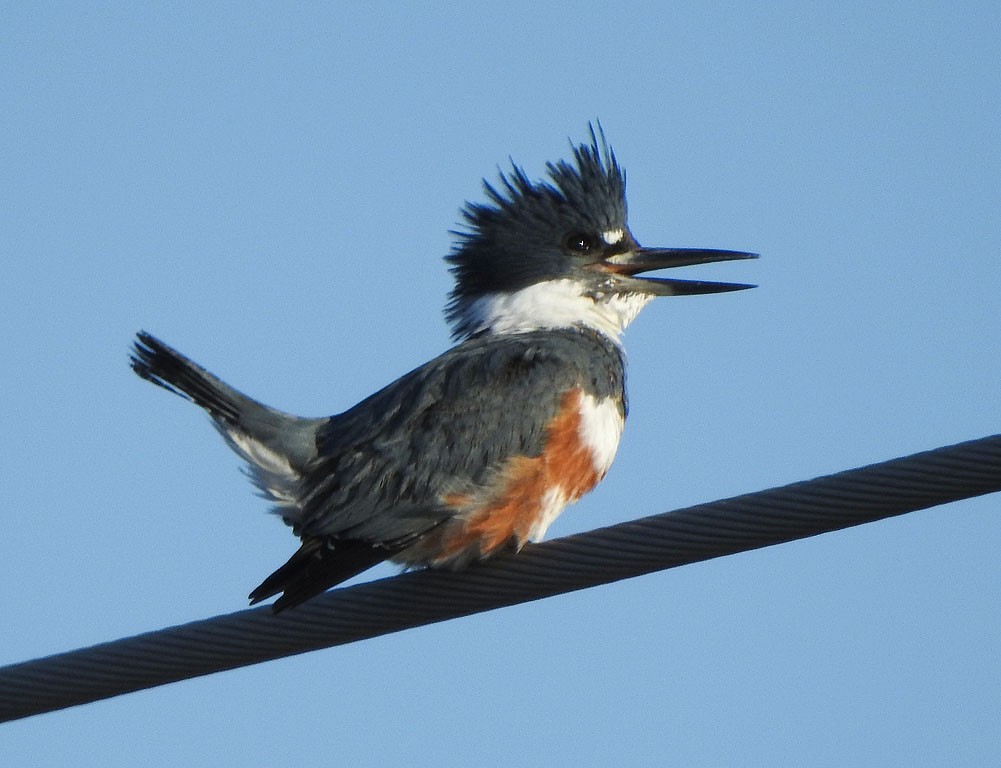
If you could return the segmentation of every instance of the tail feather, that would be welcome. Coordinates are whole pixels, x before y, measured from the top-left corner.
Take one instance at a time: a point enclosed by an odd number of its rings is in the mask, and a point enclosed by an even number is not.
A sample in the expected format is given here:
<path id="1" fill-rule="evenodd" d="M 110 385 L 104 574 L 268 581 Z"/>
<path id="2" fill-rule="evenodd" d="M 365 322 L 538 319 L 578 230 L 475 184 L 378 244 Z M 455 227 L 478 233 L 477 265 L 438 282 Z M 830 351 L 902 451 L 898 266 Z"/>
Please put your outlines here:
<path id="1" fill-rule="evenodd" d="M 231 387 L 168 345 L 146 332 L 138 332 L 131 357 L 132 370 L 140 377 L 193 402 L 204 409 L 216 420 L 234 426 L 240 425 L 241 413 L 251 405 L 260 405 Z"/>
<path id="2" fill-rule="evenodd" d="M 252 605 L 280 593 L 284 594 L 271 606 L 274 613 L 296 606 L 311 598 L 391 557 L 395 553 L 392 549 L 357 541 L 329 539 L 325 537 L 307 537 L 290 559 L 253 590 L 249 596 Z"/>
<path id="3" fill-rule="evenodd" d="M 241 393 L 152 335 L 140 331 L 132 349 L 131 366 L 139 376 L 196 404 L 208 412 L 217 428 L 233 449 L 248 462 L 251 477 L 265 496 L 276 504 L 275 511 L 291 524 L 295 525 L 301 513 L 301 472 L 317 455 L 316 441 L 319 430 L 329 420 L 299 418 L 268 407 Z M 250 594 L 253 604 L 283 592 L 272 608 L 276 612 L 297 605 L 335 585 L 389 558 L 400 549 L 357 541 L 307 537 L 298 551 Z"/>
<path id="4" fill-rule="evenodd" d="M 215 425 L 232 449 L 248 463 L 251 478 L 265 497 L 276 504 L 276 513 L 294 522 L 298 517 L 301 470 L 317 455 L 316 438 L 319 427 L 328 420 L 300 418 L 271 408 L 241 393 L 151 334 L 140 332 L 134 345 L 131 360 L 133 370 L 141 377 L 197 404 L 211 416 Z"/>

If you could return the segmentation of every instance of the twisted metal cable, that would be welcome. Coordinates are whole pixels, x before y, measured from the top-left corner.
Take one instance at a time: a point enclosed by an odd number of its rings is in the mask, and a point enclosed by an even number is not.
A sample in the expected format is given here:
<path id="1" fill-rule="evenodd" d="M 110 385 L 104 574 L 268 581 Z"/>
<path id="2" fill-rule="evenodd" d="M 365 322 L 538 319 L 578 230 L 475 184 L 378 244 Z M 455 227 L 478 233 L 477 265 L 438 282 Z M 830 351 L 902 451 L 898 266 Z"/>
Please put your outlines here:
<path id="1" fill-rule="evenodd" d="M 267 607 L 255 608 L 0 668 L 0 723 L 172 682 L 354 641 L 611 582 L 698 561 L 772 545 L 1001 490 L 1001 434 L 802 482 L 682 509 L 528 547 L 516 556 L 499 557 L 459 573 L 422 571 L 332 591 L 276 616 Z"/>

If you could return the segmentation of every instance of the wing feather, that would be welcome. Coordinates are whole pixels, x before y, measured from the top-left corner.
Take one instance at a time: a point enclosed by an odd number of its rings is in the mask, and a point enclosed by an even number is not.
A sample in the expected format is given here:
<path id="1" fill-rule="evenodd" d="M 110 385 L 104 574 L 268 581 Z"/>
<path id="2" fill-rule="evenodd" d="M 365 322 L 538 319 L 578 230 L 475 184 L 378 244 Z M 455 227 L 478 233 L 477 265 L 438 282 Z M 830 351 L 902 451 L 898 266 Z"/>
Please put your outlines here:
<path id="1" fill-rule="evenodd" d="M 300 536 L 330 536 L 398 549 L 454 514 L 444 497 L 487 485 L 496 472 L 514 456 L 537 457 L 543 446 L 545 425 L 555 416 L 564 392 L 576 386 L 598 396 L 624 395 L 623 361 L 619 347 L 598 334 L 582 329 L 472 338 L 408 374 L 330 421 L 318 431 L 318 458 L 304 470 L 301 517 L 293 522 Z"/>

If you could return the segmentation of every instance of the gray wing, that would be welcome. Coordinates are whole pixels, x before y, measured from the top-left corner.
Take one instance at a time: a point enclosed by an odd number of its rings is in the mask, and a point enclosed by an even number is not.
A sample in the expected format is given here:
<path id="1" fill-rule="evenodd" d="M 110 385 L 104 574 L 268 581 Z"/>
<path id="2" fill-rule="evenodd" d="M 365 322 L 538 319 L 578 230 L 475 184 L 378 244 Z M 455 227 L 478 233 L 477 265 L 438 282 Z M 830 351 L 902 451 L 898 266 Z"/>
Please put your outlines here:
<path id="1" fill-rule="evenodd" d="M 487 484 L 500 467 L 516 455 L 537 456 L 542 449 L 545 427 L 556 414 L 565 391 L 579 386 L 598 396 L 616 395 L 624 397 L 623 362 L 619 348 L 593 332 L 571 330 L 471 339 L 422 366 L 340 415 L 331 418 L 317 433 L 318 456 L 302 473 L 301 517 L 292 523 L 301 537 L 330 537 L 398 548 L 453 514 L 442 498 Z"/>

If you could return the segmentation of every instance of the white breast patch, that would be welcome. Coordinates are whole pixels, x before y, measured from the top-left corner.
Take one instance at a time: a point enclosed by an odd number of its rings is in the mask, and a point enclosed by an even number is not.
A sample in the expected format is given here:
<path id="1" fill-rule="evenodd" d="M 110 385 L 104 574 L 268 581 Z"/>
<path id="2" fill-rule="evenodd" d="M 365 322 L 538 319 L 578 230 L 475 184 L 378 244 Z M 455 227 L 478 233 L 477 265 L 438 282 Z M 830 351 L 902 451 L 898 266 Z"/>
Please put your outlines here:
<path id="1" fill-rule="evenodd" d="M 580 406 L 580 434 L 583 441 L 591 451 L 593 463 L 599 478 L 603 477 L 613 462 L 623 430 L 624 420 L 615 398 L 608 397 L 600 400 L 590 395 L 581 395 Z"/>

